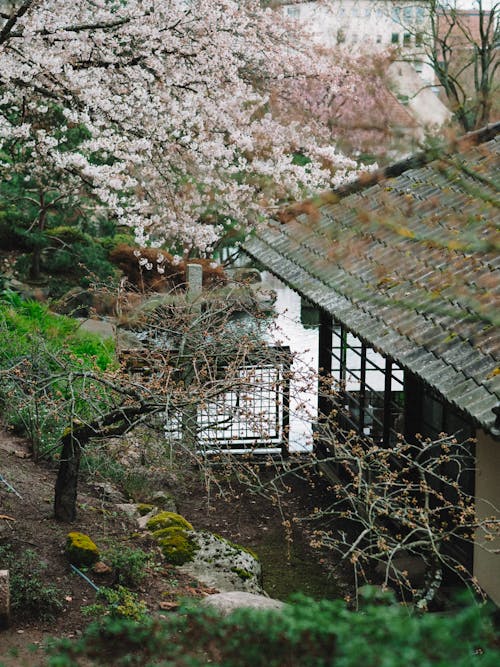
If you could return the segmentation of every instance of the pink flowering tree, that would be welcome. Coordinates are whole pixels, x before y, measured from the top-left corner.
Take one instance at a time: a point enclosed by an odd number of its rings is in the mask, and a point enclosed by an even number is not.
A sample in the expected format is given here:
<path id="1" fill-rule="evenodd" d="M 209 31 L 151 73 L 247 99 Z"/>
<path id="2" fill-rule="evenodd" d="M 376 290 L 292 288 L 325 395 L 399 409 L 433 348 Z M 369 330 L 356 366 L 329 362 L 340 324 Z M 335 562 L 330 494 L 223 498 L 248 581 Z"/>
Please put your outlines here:
<path id="1" fill-rule="evenodd" d="M 128 0 L 124 2 L 109 0 L 45 0 L 24 0 L 4 12 L 0 32 L 0 165 L 3 178 L 17 178 L 17 206 L 31 205 L 34 228 L 42 229 L 51 207 L 80 205 L 87 215 L 109 215 L 119 224 L 134 228 L 138 244 L 169 245 L 186 251 L 209 252 L 227 228 L 239 224 L 245 229 L 260 223 L 273 208 L 344 181 L 356 166 L 332 147 L 330 132 L 318 118 L 273 113 L 271 99 L 286 81 L 305 76 L 322 81 L 334 92 L 344 81 L 330 54 L 316 50 L 309 38 L 281 15 L 256 0 Z"/>

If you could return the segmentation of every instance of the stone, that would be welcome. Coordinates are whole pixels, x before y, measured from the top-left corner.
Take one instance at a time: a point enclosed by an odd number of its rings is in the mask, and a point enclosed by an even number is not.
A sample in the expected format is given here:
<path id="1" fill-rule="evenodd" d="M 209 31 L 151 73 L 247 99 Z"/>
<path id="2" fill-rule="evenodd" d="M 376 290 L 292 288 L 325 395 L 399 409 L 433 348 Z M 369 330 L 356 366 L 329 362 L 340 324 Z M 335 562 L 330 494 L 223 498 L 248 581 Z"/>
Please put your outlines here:
<path id="1" fill-rule="evenodd" d="M 164 510 L 172 512 L 176 512 L 177 509 L 174 498 L 167 492 L 159 491 L 152 496 L 152 504 L 153 504 Z"/>
<path id="2" fill-rule="evenodd" d="M 263 595 L 240 591 L 233 591 L 209 595 L 203 599 L 202 604 L 208 606 L 213 607 L 223 615 L 227 615 L 239 608 L 268 609 L 280 611 L 285 607 L 285 603 L 279 600 L 273 599 Z"/>
<path id="3" fill-rule="evenodd" d="M 91 566 L 99 560 L 99 551 L 97 547 L 90 537 L 82 532 L 72 531 L 67 536 L 65 551 L 66 556 L 70 563 L 78 567 L 85 566 Z"/>
<path id="4" fill-rule="evenodd" d="M 111 484 L 107 482 L 93 482 L 92 486 L 95 492 L 104 500 L 109 502 L 123 504 L 126 500 L 125 496 L 115 487 Z"/>
<path id="5" fill-rule="evenodd" d="M 208 531 L 192 532 L 192 534 L 198 548 L 191 562 L 182 565 L 179 569 L 208 587 L 215 588 L 221 592 L 238 591 L 261 594 L 263 590 L 261 584 L 261 565 L 257 557 L 248 550 Z"/>
<path id="6" fill-rule="evenodd" d="M 194 299 L 198 298 L 201 294 L 202 290 L 203 278 L 203 268 L 199 264 L 189 263 L 186 266 L 186 280 L 188 289 L 188 293 L 191 298 Z"/>
<path id="7" fill-rule="evenodd" d="M 111 567 L 102 561 L 98 561 L 93 565 L 92 570 L 95 574 L 100 575 L 104 575 L 111 574 L 113 570 L 112 569 Z"/>
<path id="8" fill-rule="evenodd" d="M 144 515 L 140 516 L 137 517 L 137 523 L 138 527 L 142 530 L 146 530 L 146 526 L 149 520 L 160 512 L 159 508 L 155 507 L 151 510 L 151 511 Z"/>
<path id="9" fill-rule="evenodd" d="M 117 503 L 116 506 L 116 510 L 124 514 L 131 519 L 138 519 L 141 515 L 137 504 L 133 503 Z"/>
<path id="10" fill-rule="evenodd" d="M 0 629 L 8 628 L 10 624 L 10 593 L 9 570 L 0 570 Z"/>

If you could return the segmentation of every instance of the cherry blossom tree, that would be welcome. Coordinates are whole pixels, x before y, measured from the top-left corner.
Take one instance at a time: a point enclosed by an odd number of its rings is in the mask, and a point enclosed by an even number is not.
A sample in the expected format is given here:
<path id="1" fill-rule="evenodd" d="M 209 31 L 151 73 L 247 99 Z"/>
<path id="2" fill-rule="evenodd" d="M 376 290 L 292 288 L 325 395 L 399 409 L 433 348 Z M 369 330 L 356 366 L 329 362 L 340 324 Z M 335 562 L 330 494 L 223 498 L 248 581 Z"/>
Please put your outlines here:
<path id="1" fill-rule="evenodd" d="M 30 201 L 34 208 L 33 225 L 42 230 L 48 209 L 56 203 L 80 200 L 84 209 L 95 215 L 105 210 L 117 223 L 134 227 L 139 244 L 175 244 L 184 251 L 208 252 L 226 228 L 238 224 L 249 228 L 264 218 L 267 209 L 344 181 L 355 164 L 334 150 L 328 128 L 312 118 L 285 118 L 272 115 L 270 97 L 283 82 L 301 76 L 320 79 L 334 92 L 344 81 L 330 54 L 322 53 L 282 15 L 254 0 L 126 0 L 77 0 L 73 2 L 25 0 L 4 13 L 0 36 L 0 135 L 2 176 L 27 183 L 18 203 Z M 295 160 L 296 154 L 307 156 L 307 160 Z"/>

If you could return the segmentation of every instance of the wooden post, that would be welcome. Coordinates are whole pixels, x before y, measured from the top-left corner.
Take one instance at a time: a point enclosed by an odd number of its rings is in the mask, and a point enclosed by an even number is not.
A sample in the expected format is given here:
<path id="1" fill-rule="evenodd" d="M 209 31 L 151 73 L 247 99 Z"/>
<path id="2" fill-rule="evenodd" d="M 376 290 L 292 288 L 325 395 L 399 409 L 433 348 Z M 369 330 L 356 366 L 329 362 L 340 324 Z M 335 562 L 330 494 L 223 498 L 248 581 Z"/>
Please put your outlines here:
<path id="1" fill-rule="evenodd" d="M 322 380 L 331 378 L 332 366 L 332 336 L 333 320 L 330 314 L 322 310 L 320 314 L 318 363 L 319 367 L 318 372 L 318 411 L 320 421 L 329 415 L 331 408 L 331 401 L 325 395 L 325 386 Z"/>
<path id="2" fill-rule="evenodd" d="M 322 309 L 320 315 L 318 350 L 318 401 L 317 405 L 318 417 L 318 429 L 319 441 L 316 441 L 316 451 L 322 454 L 326 454 L 325 445 L 321 442 L 323 429 L 321 425 L 328 421 L 329 416 L 332 409 L 332 401 L 329 395 L 332 366 L 332 341 L 333 319 L 331 315 Z"/>
<path id="3" fill-rule="evenodd" d="M 8 628 L 10 624 L 10 593 L 9 570 L 0 570 L 0 630 L 3 629 Z"/>

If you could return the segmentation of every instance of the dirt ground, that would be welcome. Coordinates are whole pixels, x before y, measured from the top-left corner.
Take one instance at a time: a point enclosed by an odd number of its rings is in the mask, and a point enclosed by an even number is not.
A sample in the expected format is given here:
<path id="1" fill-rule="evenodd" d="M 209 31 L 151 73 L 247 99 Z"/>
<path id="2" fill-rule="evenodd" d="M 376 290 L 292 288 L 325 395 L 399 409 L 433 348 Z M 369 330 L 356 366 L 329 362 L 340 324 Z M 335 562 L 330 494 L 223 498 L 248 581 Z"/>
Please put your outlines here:
<path id="1" fill-rule="evenodd" d="M 76 637 L 90 620 L 81 613 L 81 607 L 93 603 L 96 591 L 71 570 L 63 553 L 67 533 L 76 530 L 89 534 L 99 547 L 105 548 L 114 542 L 149 550 L 157 548 L 147 539 L 131 541 L 134 527 L 124 515 L 116 511 L 116 506 L 100 497 L 88 482 L 82 480 L 79 487 L 77 520 L 72 524 L 56 523 L 52 517 L 53 494 L 56 471 L 55 465 L 32 460 L 25 442 L 0 428 L 0 475 L 19 495 L 12 493 L 0 479 L 0 545 L 10 544 L 18 550 L 34 549 L 44 563 L 46 580 L 62 591 L 64 602 L 64 612 L 49 623 L 14 618 L 10 628 L 0 632 L 0 667 L 43 665 L 39 648 L 48 637 Z M 297 588 L 314 595 L 308 588 L 310 577 L 318 579 L 316 588 L 323 593 L 328 587 L 326 582 L 332 581 L 331 596 L 345 595 L 350 590 L 347 573 L 336 572 L 336 580 L 328 579 L 328 570 L 333 568 L 327 554 L 319 554 L 309 546 L 308 532 L 292 521 L 294 515 L 304 516 L 318 500 L 308 486 L 299 484 L 289 490 L 284 499 L 278 502 L 266 493 L 260 495 L 233 480 L 224 482 L 220 488 L 214 483 L 208 488 L 198 470 L 193 469 L 192 474 L 177 485 L 175 497 L 178 509 L 197 529 L 207 529 L 256 550 L 269 550 L 269 572 L 265 572 L 267 554 L 262 555 L 265 587 L 270 596 L 283 597 Z M 215 592 L 184 576 L 173 566 L 163 563 L 158 553 L 157 565 L 150 570 L 137 593 L 153 613 L 175 606 L 178 599 L 186 596 L 199 597 Z M 96 585 L 110 585 L 112 574 L 91 574 Z M 291 548 L 287 550 L 287 537 L 292 537 Z"/>

